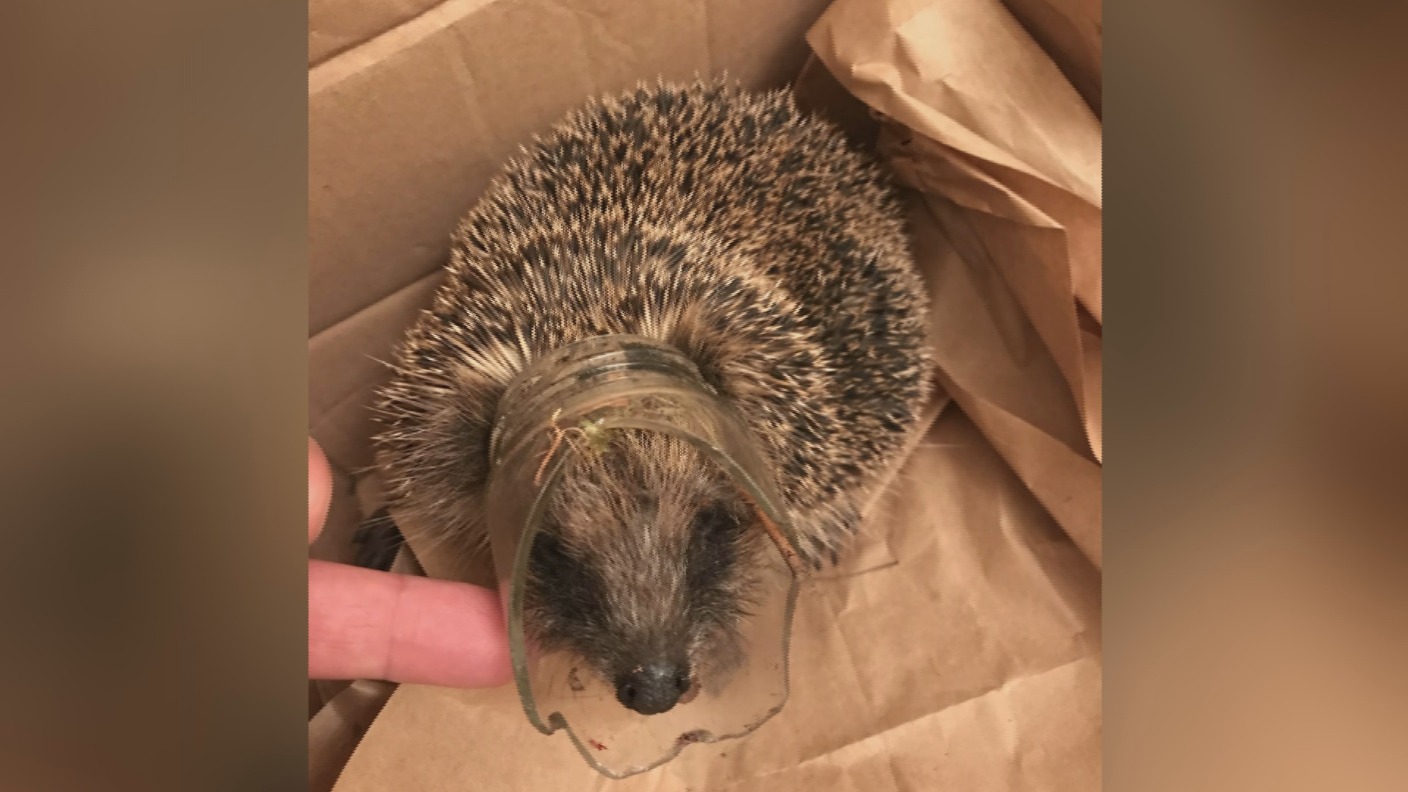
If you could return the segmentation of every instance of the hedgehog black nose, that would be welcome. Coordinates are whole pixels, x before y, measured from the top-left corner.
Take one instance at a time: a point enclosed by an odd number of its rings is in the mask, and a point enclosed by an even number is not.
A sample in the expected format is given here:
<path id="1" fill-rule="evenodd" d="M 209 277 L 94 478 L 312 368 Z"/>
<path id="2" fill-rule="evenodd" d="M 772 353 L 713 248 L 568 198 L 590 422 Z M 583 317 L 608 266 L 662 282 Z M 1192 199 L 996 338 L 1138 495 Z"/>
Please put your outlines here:
<path id="1" fill-rule="evenodd" d="M 691 684 L 689 671 L 686 666 L 667 662 L 656 662 L 639 666 L 616 678 L 618 700 L 626 707 L 639 713 L 647 715 L 660 714 L 672 709 Z"/>

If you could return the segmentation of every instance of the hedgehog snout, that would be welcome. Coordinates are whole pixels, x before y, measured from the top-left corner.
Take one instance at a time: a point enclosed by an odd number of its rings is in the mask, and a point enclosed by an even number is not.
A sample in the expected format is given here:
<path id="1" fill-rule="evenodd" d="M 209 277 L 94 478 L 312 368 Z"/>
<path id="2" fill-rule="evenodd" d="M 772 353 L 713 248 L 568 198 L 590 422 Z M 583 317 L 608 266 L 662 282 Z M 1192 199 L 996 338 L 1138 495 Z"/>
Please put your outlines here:
<path id="1" fill-rule="evenodd" d="M 617 676 L 615 680 L 617 697 L 621 704 L 641 714 L 648 715 L 664 713 L 673 708 L 690 687 L 691 682 L 688 664 L 666 660 L 662 658 L 638 665 Z"/>

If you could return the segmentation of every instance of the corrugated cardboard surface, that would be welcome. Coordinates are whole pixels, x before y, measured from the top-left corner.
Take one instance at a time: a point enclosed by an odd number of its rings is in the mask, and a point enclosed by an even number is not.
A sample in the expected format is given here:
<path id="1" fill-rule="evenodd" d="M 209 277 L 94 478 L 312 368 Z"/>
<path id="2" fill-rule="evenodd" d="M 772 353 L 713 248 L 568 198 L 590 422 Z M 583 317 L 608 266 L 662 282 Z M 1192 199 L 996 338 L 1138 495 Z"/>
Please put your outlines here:
<path id="1" fill-rule="evenodd" d="M 370 464 L 368 404 L 383 358 L 437 283 L 451 228 L 505 158 L 532 134 L 590 95 L 649 79 L 727 70 L 751 86 L 795 83 L 806 104 L 838 119 L 858 142 L 874 143 L 910 191 L 915 253 L 933 297 L 931 336 L 944 390 L 939 414 L 868 519 L 865 533 L 842 569 L 809 583 L 797 610 L 792 699 L 783 713 L 745 741 L 693 747 L 664 768 L 618 783 L 594 775 L 561 736 L 543 737 L 528 727 L 512 689 L 457 691 L 420 687 L 321 686 L 327 704 L 309 727 L 313 789 L 326 789 L 345 759 L 337 790 L 501 788 L 772 789 L 824 783 L 841 789 L 1098 789 L 1100 748 L 1100 168 L 1098 0 L 1021 0 L 1008 9 L 994 0 L 844 0 L 828 3 L 453 0 L 423 10 L 419 0 L 385 8 L 340 0 L 320 7 L 310 38 L 310 278 L 310 426 L 340 472 Z M 375 481 L 363 479 L 357 493 L 342 485 L 327 536 L 346 536 L 357 515 L 375 502 Z M 432 553 L 416 559 L 433 575 L 467 567 Z M 334 31 L 347 42 L 320 60 L 312 51 Z M 344 553 L 331 538 L 313 552 L 338 559 Z"/>

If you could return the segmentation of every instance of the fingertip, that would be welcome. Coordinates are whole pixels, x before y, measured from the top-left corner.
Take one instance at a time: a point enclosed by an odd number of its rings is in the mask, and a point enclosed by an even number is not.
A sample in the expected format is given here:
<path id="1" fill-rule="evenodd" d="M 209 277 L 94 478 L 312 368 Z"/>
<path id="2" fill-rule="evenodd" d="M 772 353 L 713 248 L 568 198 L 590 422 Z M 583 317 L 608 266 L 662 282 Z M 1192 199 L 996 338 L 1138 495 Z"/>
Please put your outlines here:
<path id="1" fill-rule="evenodd" d="M 331 468 L 323 451 L 313 438 L 308 437 L 308 500 L 309 542 L 314 541 L 321 532 L 329 510 L 333 485 Z"/>
<path id="2" fill-rule="evenodd" d="M 497 592 L 468 584 L 374 571 L 314 560 L 309 567 L 309 673 L 312 678 L 344 679 L 367 678 L 459 688 L 499 687 L 513 679 L 507 635 Z"/>
<path id="3" fill-rule="evenodd" d="M 495 633 L 495 639 L 484 646 L 481 650 L 481 662 L 476 675 L 477 683 L 473 686 L 482 688 L 499 687 L 511 682 L 514 677 L 509 643 L 506 628 L 500 632 Z"/>

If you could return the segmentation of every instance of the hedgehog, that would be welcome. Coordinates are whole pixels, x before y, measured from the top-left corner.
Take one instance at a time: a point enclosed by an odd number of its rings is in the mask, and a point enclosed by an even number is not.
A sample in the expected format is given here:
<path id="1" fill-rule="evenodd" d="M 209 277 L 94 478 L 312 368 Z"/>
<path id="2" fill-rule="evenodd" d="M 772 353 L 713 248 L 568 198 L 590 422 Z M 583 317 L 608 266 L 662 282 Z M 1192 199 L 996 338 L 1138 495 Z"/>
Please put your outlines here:
<path id="1" fill-rule="evenodd" d="M 506 388 L 534 360 L 581 339 L 620 334 L 651 338 L 683 353 L 754 434 L 792 524 L 796 552 L 810 572 L 837 563 L 880 472 L 895 460 L 930 391 L 930 362 L 924 347 L 926 295 L 909 252 L 900 198 L 878 162 L 850 144 L 834 124 L 802 112 L 788 90 L 751 91 L 729 80 L 700 78 L 691 83 L 658 82 L 590 101 L 522 148 L 453 231 L 445 279 L 390 361 L 391 378 L 377 396 L 376 462 L 387 478 L 389 508 L 444 541 L 472 547 L 485 541 L 484 501 L 491 470 L 489 443 Z M 738 647 L 738 627 L 759 562 L 756 513 L 687 442 L 658 433 L 621 431 L 607 451 L 572 465 L 530 552 L 524 626 L 540 645 L 572 651 L 609 684 L 624 707 L 647 716 L 671 710 L 705 669 Z"/>

